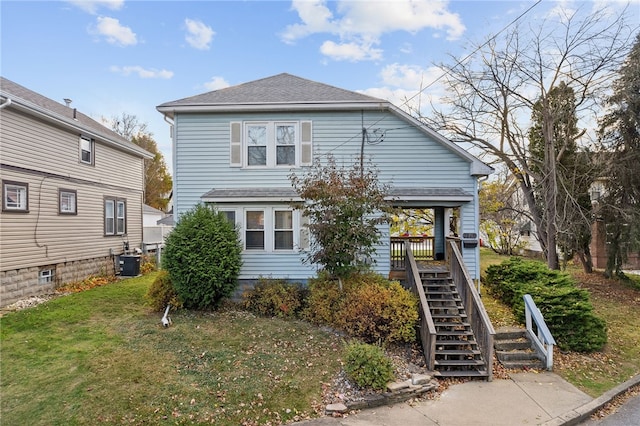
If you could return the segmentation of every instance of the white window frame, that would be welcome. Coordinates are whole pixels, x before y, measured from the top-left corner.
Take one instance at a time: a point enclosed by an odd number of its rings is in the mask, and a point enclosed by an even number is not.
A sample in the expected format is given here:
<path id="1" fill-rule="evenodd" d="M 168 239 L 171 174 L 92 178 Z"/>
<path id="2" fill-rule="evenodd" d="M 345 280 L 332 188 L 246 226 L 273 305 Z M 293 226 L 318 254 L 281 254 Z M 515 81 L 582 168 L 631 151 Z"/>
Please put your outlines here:
<path id="1" fill-rule="evenodd" d="M 268 231 L 267 224 L 268 218 L 267 209 L 261 208 L 245 208 L 243 215 L 243 231 L 244 249 L 247 251 L 266 251 L 268 248 Z M 249 247 L 247 245 L 247 232 L 263 232 L 263 248 Z M 247 217 L 250 212 L 254 213 L 257 212 L 262 212 L 262 228 L 249 228 L 248 221 L 248 217 Z"/>
<path id="2" fill-rule="evenodd" d="M 77 215 L 77 190 L 72 190 L 60 188 L 59 191 L 59 214 L 64 215 Z M 65 198 L 67 198 L 66 203 L 62 203 Z M 64 206 L 68 206 L 65 210 Z"/>
<path id="3" fill-rule="evenodd" d="M 300 126 L 298 121 L 246 121 L 243 126 L 242 150 L 243 154 L 243 166 L 249 168 L 291 168 L 300 166 Z M 295 135 L 293 145 L 295 150 L 294 159 L 294 164 L 277 164 L 277 150 L 278 146 L 286 146 L 277 144 L 277 130 L 278 126 L 293 126 Z M 250 160 L 248 152 L 251 145 L 249 145 L 249 129 L 258 126 L 264 126 L 266 133 L 266 159 L 265 164 L 255 165 L 249 165 Z"/>
<path id="4" fill-rule="evenodd" d="M 38 279 L 38 283 L 42 285 L 45 284 L 53 283 L 55 278 L 55 269 L 51 268 L 40 269 Z"/>
<path id="5" fill-rule="evenodd" d="M 226 215 L 227 220 L 235 226 L 237 226 L 238 222 L 238 213 L 236 209 L 228 208 L 218 208 L 217 211 Z M 230 219 L 227 214 L 229 213 L 233 213 L 233 223 Z"/>
<path id="6" fill-rule="evenodd" d="M 126 235 L 126 226 L 127 218 L 126 199 L 111 197 L 104 197 L 104 204 L 103 214 L 104 226 L 104 236 L 117 236 Z M 110 206 L 111 212 L 109 212 L 108 206 Z"/>
<path id="7" fill-rule="evenodd" d="M 4 180 L 2 182 L 2 210 L 8 212 L 18 212 L 25 213 L 29 211 L 29 187 L 28 183 Z M 9 192 L 15 192 L 17 199 L 9 202 Z"/>
<path id="8" fill-rule="evenodd" d="M 92 139 L 81 135 L 79 143 L 79 159 L 81 163 L 90 165 L 94 165 L 95 149 L 95 141 Z M 84 152 L 88 153 L 89 159 L 85 160 Z M 87 142 L 89 150 L 85 149 Z"/>
<path id="9" fill-rule="evenodd" d="M 273 250 L 278 252 L 285 251 L 293 251 L 296 246 L 295 237 L 295 213 L 293 209 L 281 208 L 273 208 L 273 225 L 272 229 L 273 239 Z M 291 234 L 292 244 L 291 248 L 276 248 L 276 232 L 290 232 Z M 277 224 L 276 215 L 282 212 L 287 212 L 291 213 L 291 228 L 277 228 Z"/>
<path id="10" fill-rule="evenodd" d="M 301 211 L 280 205 L 275 206 L 248 206 L 242 209 L 242 222 L 238 222 L 238 226 L 240 226 L 244 250 L 251 253 L 293 253 L 306 250 L 308 246 L 302 248 L 299 243 L 304 240 L 305 236 L 301 226 Z M 247 248 L 246 240 L 246 235 L 247 231 L 252 231 L 252 229 L 248 229 L 247 222 L 247 211 L 259 211 L 263 212 L 264 223 L 262 231 L 264 232 L 264 246 L 262 249 L 252 248 Z M 292 231 L 293 246 L 290 248 L 276 249 L 275 234 L 278 231 Z M 287 211 L 292 212 L 292 229 L 275 229 L 276 222 L 275 217 L 277 212 L 282 212 Z"/>

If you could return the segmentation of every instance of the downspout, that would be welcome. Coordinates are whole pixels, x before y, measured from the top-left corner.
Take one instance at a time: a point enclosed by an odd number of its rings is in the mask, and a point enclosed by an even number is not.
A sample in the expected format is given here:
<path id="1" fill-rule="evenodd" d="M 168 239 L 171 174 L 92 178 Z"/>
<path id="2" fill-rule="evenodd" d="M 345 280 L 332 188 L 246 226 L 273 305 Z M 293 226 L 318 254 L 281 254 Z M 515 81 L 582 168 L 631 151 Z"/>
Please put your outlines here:
<path id="1" fill-rule="evenodd" d="M 173 212 L 174 224 L 177 219 L 176 199 L 177 197 L 175 172 L 176 174 L 176 146 L 174 137 L 175 131 L 175 121 L 168 118 L 166 114 L 163 113 L 163 118 L 165 122 L 169 124 L 170 128 L 170 137 L 172 145 L 172 170 L 173 174 L 172 183 L 173 205 Z"/>
<path id="2" fill-rule="evenodd" d="M 0 105 L 0 109 L 4 109 L 4 108 L 9 106 L 13 103 L 12 102 L 11 98 L 6 98 L 5 102 L 1 104 Z"/>
<path id="3" fill-rule="evenodd" d="M 476 273 L 476 285 L 478 294 L 481 294 L 481 274 L 480 251 L 480 246 L 479 242 L 480 238 L 480 219 L 479 202 L 480 184 L 485 181 L 488 180 L 488 176 L 480 176 L 476 181 L 476 195 L 475 199 L 476 221 L 478 233 L 478 245 L 476 251 L 476 266 L 477 264 Z"/>

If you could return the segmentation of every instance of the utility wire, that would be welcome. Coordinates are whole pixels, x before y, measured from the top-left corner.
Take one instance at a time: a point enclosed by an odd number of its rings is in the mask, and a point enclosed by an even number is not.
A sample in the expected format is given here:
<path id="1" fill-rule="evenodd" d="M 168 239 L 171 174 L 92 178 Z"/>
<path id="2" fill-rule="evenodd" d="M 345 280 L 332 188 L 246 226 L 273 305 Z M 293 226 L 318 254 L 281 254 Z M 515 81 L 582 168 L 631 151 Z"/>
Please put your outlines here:
<path id="1" fill-rule="evenodd" d="M 456 60 L 455 65 L 451 69 L 455 68 L 463 63 L 492 41 L 499 35 L 517 22 L 527 14 L 535 7 L 543 1 L 541 0 L 537 0 L 534 4 L 527 9 L 479 46 L 460 60 Z M 409 102 L 421 94 L 427 89 L 443 78 L 449 73 L 447 70 L 443 70 L 443 73 L 427 85 L 419 90 L 416 94 L 407 99 L 397 107 L 401 108 Z M 341 144 L 328 151 L 327 154 L 332 152 L 348 143 L 357 137 L 361 136 L 361 133 L 359 132 Z M 366 129 L 369 129 L 383 120 L 385 118 L 381 118 L 369 125 Z M 363 125 L 363 131 L 365 129 Z"/>

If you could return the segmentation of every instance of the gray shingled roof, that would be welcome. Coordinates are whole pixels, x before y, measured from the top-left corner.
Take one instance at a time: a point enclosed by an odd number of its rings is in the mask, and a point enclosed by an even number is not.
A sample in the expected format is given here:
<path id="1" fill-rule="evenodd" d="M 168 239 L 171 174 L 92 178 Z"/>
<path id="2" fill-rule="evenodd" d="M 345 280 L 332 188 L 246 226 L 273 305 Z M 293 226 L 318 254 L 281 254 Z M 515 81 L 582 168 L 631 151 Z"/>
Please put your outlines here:
<path id="1" fill-rule="evenodd" d="M 218 189 L 213 189 L 202 195 L 201 199 L 249 199 L 253 198 L 258 199 L 274 198 L 281 199 L 299 199 L 299 196 L 295 190 L 291 187 L 273 187 L 271 188 L 240 188 L 228 189 L 224 188 Z"/>
<path id="2" fill-rule="evenodd" d="M 67 123 L 70 127 L 75 127 L 96 133 L 102 137 L 106 142 L 111 142 L 130 151 L 135 152 L 139 155 L 148 158 L 154 157 L 145 150 L 132 143 L 115 132 L 99 123 L 90 117 L 72 108 L 55 101 L 3 77 L 0 77 L 0 94 L 4 97 L 12 100 L 17 103 L 21 100 L 21 105 L 33 110 L 38 109 L 42 112 L 48 114 L 53 117 Z"/>
<path id="3" fill-rule="evenodd" d="M 302 78 L 286 73 L 282 73 L 277 75 L 218 90 L 161 104 L 158 108 L 188 106 L 258 104 L 305 103 L 378 103 L 387 101 L 344 89 Z"/>

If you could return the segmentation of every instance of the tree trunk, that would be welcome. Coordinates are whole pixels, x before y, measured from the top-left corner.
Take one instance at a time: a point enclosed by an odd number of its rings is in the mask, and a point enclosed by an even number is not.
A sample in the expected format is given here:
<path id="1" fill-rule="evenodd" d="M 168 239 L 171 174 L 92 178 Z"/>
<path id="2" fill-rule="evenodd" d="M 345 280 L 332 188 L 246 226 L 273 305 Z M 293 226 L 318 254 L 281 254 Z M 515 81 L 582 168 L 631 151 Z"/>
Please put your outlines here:
<path id="1" fill-rule="evenodd" d="M 556 218 L 557 212 L 557 172 L 556 155 L 554 135 L 554 121 L 550 111 L 549 99 L 544 97 L 543 120 L 542 130 L 545 146 L 544 153 L 545 175 L 542 182 L 544 194 L 546 211 L 543 216 L 545 220 L 546 238 L 546 247 L 547 251 L 546 256 L 547 264 L 550 269 L 556 270 L 560 269 L 556 246 L 557 236 Z"/>

